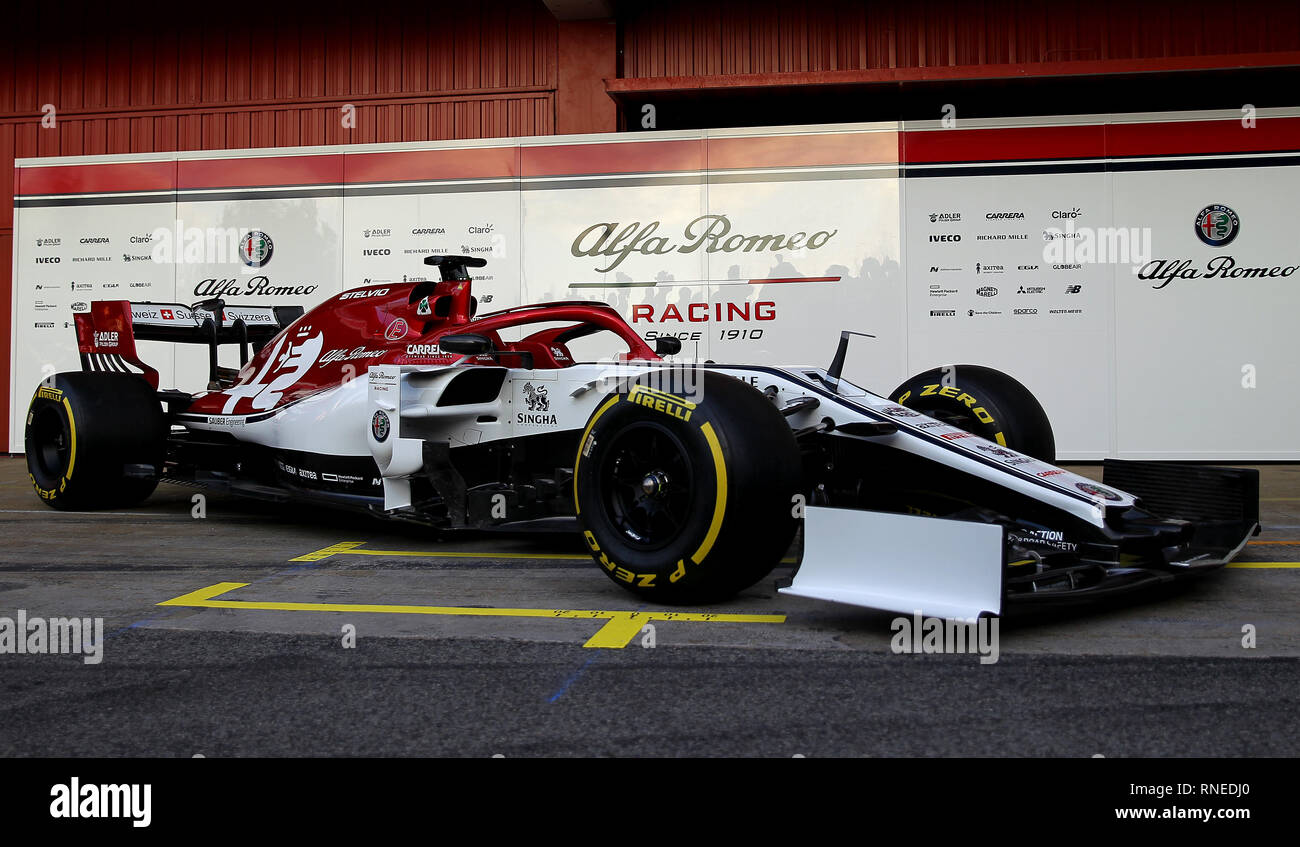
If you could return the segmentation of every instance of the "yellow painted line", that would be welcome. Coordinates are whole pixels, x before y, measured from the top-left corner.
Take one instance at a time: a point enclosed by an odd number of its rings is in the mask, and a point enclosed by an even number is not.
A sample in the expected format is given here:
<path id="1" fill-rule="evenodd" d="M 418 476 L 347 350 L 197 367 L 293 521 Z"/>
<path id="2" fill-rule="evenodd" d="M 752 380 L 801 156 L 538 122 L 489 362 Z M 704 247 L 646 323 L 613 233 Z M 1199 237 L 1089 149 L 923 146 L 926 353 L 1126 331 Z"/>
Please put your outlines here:
<path id="1" fill-rule="evenodd" d="M 1289 502 L 1300 501 L 1300 497 L 1273 497 L 1269 498 L 1259 498 L 1260 502 Z"/>
<path id="2" fill-rule="evenodd" d="M 1225 566 L 1229 568 L 1246 569 L 1300 569 L 1300 561 L 1295 562 L 1236 562 L 1230 563 Z"/>
<path id="3" fill-rule="evenodd" d="M 526 554 L 504 553 L 481 553 L 446 551 L 421 551 L 361 549 L 365 542 L 355 541 L 345 541 L 288 560 L 294 562 L 319 561 L 337 555 L 358 555 L 392 557 L 463 558 L 497 559 L 558 560 L 591 561 L 591 556 L 580 554 Z"/>
<path id="4" fill-rule="evenodd" d="M 602 620 L 607 621 L 583 646 L 595 648 L 624 648 L 651 621 L 762 623 L 785 623 L 785 614 L 749 614 L 541 609 L 372 604 L 241 601 L 217 598 L 233 590 L 246 587 L 248 583 L 222 582 L 156 604 L 162 606 L 255 610 L 438 615 L 444 616 L 507 617 Z"/>
<path id="5" fill-rule="evenodd" d="M 1293 546 L 1300 545 L 1300 541 L 1249 541 L 1248 546 L 1265 545 L 1288 545 Z"/>

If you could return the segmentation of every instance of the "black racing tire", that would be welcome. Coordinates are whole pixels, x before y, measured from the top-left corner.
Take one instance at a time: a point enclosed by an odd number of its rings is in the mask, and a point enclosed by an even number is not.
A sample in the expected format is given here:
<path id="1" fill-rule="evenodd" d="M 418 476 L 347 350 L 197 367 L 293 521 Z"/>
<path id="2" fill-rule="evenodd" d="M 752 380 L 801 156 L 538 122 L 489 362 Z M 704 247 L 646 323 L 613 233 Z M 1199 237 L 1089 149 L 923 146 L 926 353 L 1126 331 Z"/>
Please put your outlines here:
<path id="1" fill-rule="evenodd" d="M 802 484 L 801 458 L 792 430 L 777 408 L 761 392 L 733 377 L 700 369 L 666 369 L 649 374 L 600 402 L 580 438 L 574 469 L 575 505 L 586 545 L 604 572 L 620 586 L 648 600 L 665 604 L 711 602 L 731 597 L 769 574 L 788 550 L 796 528 L 796 498 Z"/>
<path id="2" fill-rule="evenodd" d="M 72 372 L 55 375 L 37 389 L 29 408 L 25 429 L 25 448 L 30 480 L 38 496 L 50 507 L 65 510 L 88 510 L 136 505 L 155 491 L 165 458 L 167 428 L 163 411 L 152 386 L 135 374 Z M 152 476 L 140 476 L 144 465 L 153 468 Z"/>
<path id="3" fill-rule="evenodd" d="M 890 398 L 908 408 L 939 419 L 986 439 L 1050 463 L 1055 461 L 1055 442 L 1050 422 L 1040 403 L 1024 385 L 1005 373 L 986 367 L 974 365 L 954 365 L 930 370 L 908 379 L 890 394 Z"/>

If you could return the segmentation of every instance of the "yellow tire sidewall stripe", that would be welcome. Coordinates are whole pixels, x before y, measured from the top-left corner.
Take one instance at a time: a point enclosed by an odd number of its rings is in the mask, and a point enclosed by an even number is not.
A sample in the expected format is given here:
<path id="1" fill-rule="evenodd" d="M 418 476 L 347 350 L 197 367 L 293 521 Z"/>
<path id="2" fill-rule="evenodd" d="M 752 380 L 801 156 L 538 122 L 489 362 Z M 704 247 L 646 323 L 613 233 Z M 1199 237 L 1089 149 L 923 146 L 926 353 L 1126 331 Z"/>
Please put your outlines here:
<path id="1" fill-rule="evenodd" d="M 66 411 L 68 418 L 70 434 L 70 454 L 69 463 L 64 475 L 65 485 L 70 479 L 75 465 L 76 455 L 77 440 L 75 418 L 70 403 L 65 396 L 62 401 Z"/>
<path id="2" fill-rule="evenodd" d="M 692 554 L 691 559 L 697 564 L 702 563 L 714 546 L 721 529 L 726 509 L 728 495 L 726 466 L 720 443 L 711 423 L 706 423 L 699 427 L 709 446 L 714 463 L 716 478 L 716 490 L 715 505 L 710 528 L 700 547 Z"/>
<path id="3" fill-rule="evenodd" d="M 573 471 L 575 510 L 575 514 L 580 514 L 580 506 L 578 494 L 578 472 L 584 449 L 591 431 L 595 424 L 605 412 L 622 399 L 623 395 L 616 394 L 605 401 L 592 416 L 584 430 L 579 441 L 578 449 Z"/>

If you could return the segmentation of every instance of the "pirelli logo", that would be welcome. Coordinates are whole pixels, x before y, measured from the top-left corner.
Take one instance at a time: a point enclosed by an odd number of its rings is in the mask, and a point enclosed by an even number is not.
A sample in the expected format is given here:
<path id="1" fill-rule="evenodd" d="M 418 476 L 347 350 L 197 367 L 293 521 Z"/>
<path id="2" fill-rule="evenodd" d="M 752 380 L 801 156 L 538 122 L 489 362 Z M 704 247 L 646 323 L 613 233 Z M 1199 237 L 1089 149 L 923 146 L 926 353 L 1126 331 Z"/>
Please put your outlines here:
<path id="1" fill-rule="evenodd" d="M 52 400 L 58 402 L 62 400 L 63 394 L 61 390 L 42 386 L 37 388 L 36 397 Z"/>
<path id="2" fill-rule="evenodd" d="M 696 404 L 669 393 L 641 385 L 637 385 L 632 387 L 627 397 L 628 401 L 632 402 L 685 421 L 689 421 Z"/>

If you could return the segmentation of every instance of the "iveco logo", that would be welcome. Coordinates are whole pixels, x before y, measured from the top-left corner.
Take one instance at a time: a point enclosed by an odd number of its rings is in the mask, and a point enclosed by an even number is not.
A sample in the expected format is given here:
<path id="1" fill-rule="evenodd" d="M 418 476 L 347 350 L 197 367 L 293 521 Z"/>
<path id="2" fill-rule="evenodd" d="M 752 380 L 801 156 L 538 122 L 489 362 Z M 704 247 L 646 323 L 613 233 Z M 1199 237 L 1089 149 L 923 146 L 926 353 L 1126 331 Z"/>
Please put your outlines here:
<path id="1" fill-rule="evenodd" d="M 928 237 L 931 242 L 957 242 L 961 241 L 961 236 L 956 234 L 933 235 L 933 234 Z"/>
<path id="2" fill-rule="evenodd" d="M 391 255 L 391 250 L 389 249 L 364 249 L 362 252 L 363 256 L 370 256 Z"/>
<path id="3" fill-rule="evenodd" d="M 38 257 L 33 260 L 37 263 L 60 263 L 60 257 Z"/>

